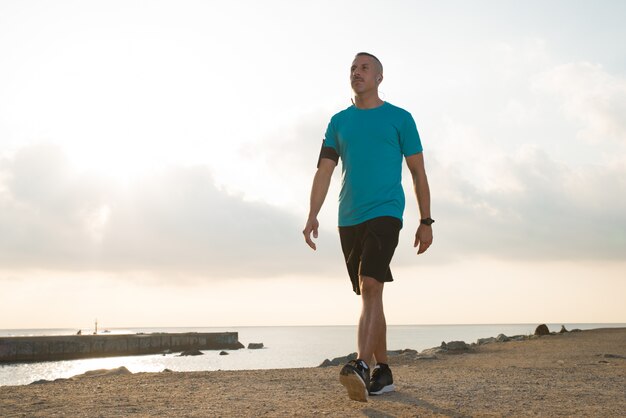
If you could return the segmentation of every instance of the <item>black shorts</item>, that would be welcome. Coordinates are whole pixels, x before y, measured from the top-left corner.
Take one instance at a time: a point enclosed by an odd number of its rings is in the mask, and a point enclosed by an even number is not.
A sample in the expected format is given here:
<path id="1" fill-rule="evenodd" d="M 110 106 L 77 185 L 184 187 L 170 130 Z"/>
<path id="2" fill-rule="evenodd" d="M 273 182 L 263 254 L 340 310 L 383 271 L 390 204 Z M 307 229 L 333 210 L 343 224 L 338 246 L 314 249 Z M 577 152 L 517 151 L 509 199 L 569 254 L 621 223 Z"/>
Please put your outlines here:
<path id="1" fill-rule="evenodd" d="M 386 216 L 375 218 L 353 226 L 339 227 L 341 245 L 353 289 L 356 294 L 360 296 L 359 275 L 371 277 L 380 282 L 391 282 L 393 279 L 390 268 L 390 263 L 398 243 L 399 233 L 402 227 L 402 221 L 395 217 Z"/>

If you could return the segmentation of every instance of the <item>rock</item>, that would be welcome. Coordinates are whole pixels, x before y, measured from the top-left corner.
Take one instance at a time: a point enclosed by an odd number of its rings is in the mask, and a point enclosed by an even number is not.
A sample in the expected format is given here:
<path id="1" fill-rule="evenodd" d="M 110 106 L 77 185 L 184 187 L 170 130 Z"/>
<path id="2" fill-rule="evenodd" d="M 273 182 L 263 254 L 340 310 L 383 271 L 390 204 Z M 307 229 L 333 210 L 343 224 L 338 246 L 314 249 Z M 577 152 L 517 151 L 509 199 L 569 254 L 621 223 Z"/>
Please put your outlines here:
<path id="1" fill-rule="evenodd" d="M 104 376 L 125 375 L 132 374 L 126 367 L 122 366 L 117 368 L 111 369 L 100 369 L 88 371 L 82 374 L 73 376 L 70 380 L 86 378 L 100 377 Z"/>
<path id="2" fill-rule="evenodd" d="M 194 356 L 201 355 L 205 354 L 196 349 L 192 350 L 187 350 L 182 352 L 177 356 Z"/>
<path id="3" fill-rule="evenodd" d="M 333 365 L 329 359 L 325 359 L 318 367 L 329 367 Z"/>
<path id="4" fill-rule="evenodd" d="M 122 366 L 117 368 L 111 369 L 99 369 L 88 371 L 82 375 L 74 376 L 77 377 L 83 376 L 87 377 L 102 376 L 121 375 L 132 374 L 126 367 Z"/>
<path id="5" fill-rule="evenodd" d="M 260 349 L 264 348 L 264 347 L 263 343 L 249 343 L 247 348 L 250 349 Z"/>
<path id="6" fill-rule="evenodd" d="M 534 333 L 534 335 L 539 336 L 550 335 L 550 333 L 549 328 L 544 324 L 540 324 L 536 329 Z"/>
<path id="7" fill-rule="evenodd" d="M 407 355 L 416 355 L 418 352 L 416 350 L 410 349 L 403 349 L 401 350 L 388 350 L 387 352 L 388 356 Z"/>
<path id="8" fill-rule="evenodd" d="M 229 355 L 229 353 L 225 351 L 222 351 L 218 354 L 222 356 L 223 355 Z"/>
<path id="9" fill-rule="evenodd" d="M 559 360 L 558 359 L 557 364 L 562 365 L 566 364 L 565 363 L 563 360 Z"/>
<path id="10" fill-rule="evenodd" d="M 36 385 L 40 384 L 51 383 L 51 381 L 44 379 L 40 379 L 36 381 L 34 381 L 29 385 Z"/>
<path id="11" fill-rule="evenodd" d="M 560 333 L 565 333 L 569 332 L 565 327 L 563 324 L 559 332 Z"/>
<path id="12" fill-rule="evenodd" d="M 573 329 L 569 332 L 580 332 L 583 330 L 579 329 L 575 328 L 577 329 Z"/>
<path id="13" fill-rule="evenodd" d="M 446 344 L 446 348 L 448 353 L 458 353 L 467 351 L 471 348 L 468 344 L 463 341 L 451 341 Z"/>
<path id="14" fill-rule="evenodd" d="M 603 357 L 606 358 L 622 359 L 626 359 L 626 356 L 619 355 L 615 354 L 604 354 Z"/>
<path id="15" fill-rule="evenodd" d="M 444 351 L 446 350 L 440 347 L 435 347 L 433 348 L 425 349 L 418 354 L 418 357 L 423 356 L 425 357 L 430 356 L 434 356 L 437 354 L 446 352 Z"/>
<path id="16" fill-rule="evenodd" d="M 348 362 L 357 358 L 357 353 L 355 352 L 345 356 L 341 357 L 337 357 L 331 360 L 326 359 L 317 367 L 328 367 L 333 366 L 342 365 Z"/>
<path id="17" fill-rule="evenodd" d="M 488 344 L 492 343 L 497 342 L 497 339 L 493 337 L 490 337 L 486 338 L 479 338 L 477 341 L 477 345 L 481 345 Z"/>
<path id="18" fill-rule="evenodd" d="M 432 354 L 425 354 L 421 353 L 416 356 L 417 361 L 418 360 L 437 360 L 438 358 L 436 355 Z"/>
<path id="19" fill-rule="evenodd" d="M 524 335 L 517 335 L 509 337 L 511 341 L 522 341 L 528 339 L 528 337 Z"/>
<path id="20" fill-rule="evenodd" d="M 499 334 L 496 338 L 497 341 L 500 342 L 506 342 L 510 341 L 510 338 L 503 334 Z"/>
<path id="21" fill-rule="evenodd" d="M 162 370 L 162 373 L 172 373 L 172 370 L 171 370 L 167 368 L 166 368 Z"/>
<path id="22" fill-rule="evenodd" d="M 471 346 L 463 341 L 452 341 L 447 343 L 442 341 L 440 347 L 436 347 L 424 350 L 420 353 L 423 355 L 433 355 L 437 354 L 442 353 L 456 354 L 469 351 Z"/>

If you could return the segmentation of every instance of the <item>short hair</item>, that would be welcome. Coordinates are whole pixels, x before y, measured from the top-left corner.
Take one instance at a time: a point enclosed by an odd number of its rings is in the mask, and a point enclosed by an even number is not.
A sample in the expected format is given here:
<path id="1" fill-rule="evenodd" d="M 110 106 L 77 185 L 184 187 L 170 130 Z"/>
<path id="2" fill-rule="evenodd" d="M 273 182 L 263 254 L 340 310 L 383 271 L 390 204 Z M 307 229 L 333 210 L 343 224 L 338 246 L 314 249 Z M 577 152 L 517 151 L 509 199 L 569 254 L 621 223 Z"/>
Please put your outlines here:
<path id="1" fill-rule="evenodd" d="M 377 57 L 370 53 L 366 52 L 360 52 L 355 55 L 355 58 L 359 56 L 367 56 L 373 58 L 379 67 L 381 74 L 383 71 L 383 66 L 381 62 Z"/>

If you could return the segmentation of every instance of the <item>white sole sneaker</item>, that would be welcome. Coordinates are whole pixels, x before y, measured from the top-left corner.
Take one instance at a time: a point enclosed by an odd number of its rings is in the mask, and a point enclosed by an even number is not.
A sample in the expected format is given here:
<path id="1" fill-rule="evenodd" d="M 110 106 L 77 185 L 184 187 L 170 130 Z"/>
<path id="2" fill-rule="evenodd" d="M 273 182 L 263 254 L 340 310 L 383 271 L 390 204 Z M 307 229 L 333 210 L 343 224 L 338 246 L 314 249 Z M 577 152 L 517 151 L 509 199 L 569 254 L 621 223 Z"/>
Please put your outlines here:
<path id="1" fill-rule="evenodd" d="M 373 395 L 380 395 L 384 393 L 387 393 L 395 391 L 396 388 L 394 384 L 390 384 L 390 385 L 385 386 L 379 390 L 375 392 L 371 392 L 368 394 Z"/>
<path id="2" fill-rule="evenodd" d="M 354 401 L 367 402 L 368 400 L 368 391 L 361 377 L 356 373 L 352 373 L 348 374 L 340 374 L 340 383 L 347 389 L 349 398 Z"/>

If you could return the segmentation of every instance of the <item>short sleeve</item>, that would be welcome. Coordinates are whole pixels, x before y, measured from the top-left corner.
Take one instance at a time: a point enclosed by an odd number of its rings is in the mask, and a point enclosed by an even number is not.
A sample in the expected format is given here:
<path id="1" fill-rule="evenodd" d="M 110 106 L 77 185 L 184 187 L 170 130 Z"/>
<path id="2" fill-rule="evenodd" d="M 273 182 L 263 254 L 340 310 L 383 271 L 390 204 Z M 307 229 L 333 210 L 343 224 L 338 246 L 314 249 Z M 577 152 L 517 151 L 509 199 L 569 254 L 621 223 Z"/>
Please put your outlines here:
<path id="1" fill-rule="evenodd" d="M 317 164 L 318 169 L 322 158 L 332 159 L 337 165 L 339 158 L 338 148 L 336 142 L 336 136 L 332 120 L 331 120 L 328 125 L 322 145 L 319 156 Z"/>
<path id="2" fill-rule="evenodd" d="M 328 125 L 325 135 L 323 143 L 323 147 L 327 147 L 334 148 L 337 153 L 339 152 L 337 144 L 336 136 L 336 132 L 334 126 L 332 118 Z"/>
<path id="3" fill-rule="evenodd" d="M 423 151 L 423 149 L 418 131 L 414 120 L 411 114 L 407 113 L 401 126 L 400 135 L 400 142 L 401 152 L 405 157 L 419 153 Z"/>

